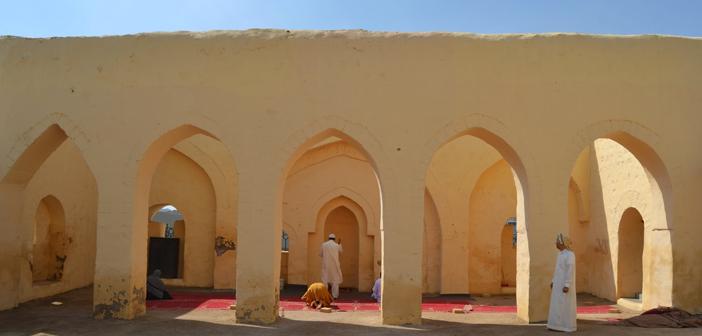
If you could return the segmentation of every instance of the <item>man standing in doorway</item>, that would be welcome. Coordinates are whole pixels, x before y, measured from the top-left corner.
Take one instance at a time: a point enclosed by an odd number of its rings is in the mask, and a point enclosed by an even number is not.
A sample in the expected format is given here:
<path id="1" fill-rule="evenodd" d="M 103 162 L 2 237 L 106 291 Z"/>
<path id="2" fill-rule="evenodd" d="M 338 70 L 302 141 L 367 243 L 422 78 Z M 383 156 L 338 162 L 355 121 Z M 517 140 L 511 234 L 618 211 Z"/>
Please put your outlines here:
<path id="1" fill-rule="evenodd" d="M 559 252 L 551 285 L 552 292 L 551 295 L 547 328 L 551 330 L 570 332 L 576 331 L 576 311 L 575 266 L 575 256 L 572 250 L 572 243 L 570 239 L 562 234 L 558 234 L 556 241 L 556 246 Z"/>
<path id="2" fill-rule="evenodd" d="M 342 246 L 336 242 L 336 237 L 332 232 L 328 237 L 328 241 L 322 244 L 320 255 L 322 259 L 322 264 L 321 277 L 322 283 L 331 288 L 332 295 L 334 299 L 337 299 L 339 295 L 339 286 L 343 281 L 339 258 L 339 253 L 343 252 Z"/>

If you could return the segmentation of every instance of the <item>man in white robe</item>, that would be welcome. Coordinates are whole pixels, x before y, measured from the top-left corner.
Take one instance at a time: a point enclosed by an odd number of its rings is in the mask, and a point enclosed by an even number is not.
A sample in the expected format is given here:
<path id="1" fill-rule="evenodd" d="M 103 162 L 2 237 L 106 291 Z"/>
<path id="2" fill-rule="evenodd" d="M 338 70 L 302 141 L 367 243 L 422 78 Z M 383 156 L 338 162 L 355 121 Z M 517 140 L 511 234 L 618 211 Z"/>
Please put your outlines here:
<path id="1" fill-rule="evenodd" d="M 575 264 L 576 266 L 575 256 L 571 249 L 572 243 L 569 238 L 559 234 L 556 241 L 556 246 L 560 252 L 558 254 L 554 273 L 551 285 L 551 296 L 547 328 L 551 330 L 570 332 L 576 331 L 576 311 Z"/>
<path id="2" fill-rule="evenodd" d="M 339 295 L 339 286 L 343 281 L 339 258 L 339 253 L 343 252 L 341 244 L 336 244 L 336 237 L 332 232 L 329 237 L 328 241 L 322 244 L 320 255 L 322 259 L 321 276 L 322 283 L 331 288 L 332 296 L 336 300 Z"/>
<path id="3" fill-rule="evenodd" d="M 376 279 L 373 287 L 371 297 L 376 300 L 376 302 L 380 303 L 381 301 L 381 295 L 382 279 L 381 281 L 382 273 L 381 276 Z"/>

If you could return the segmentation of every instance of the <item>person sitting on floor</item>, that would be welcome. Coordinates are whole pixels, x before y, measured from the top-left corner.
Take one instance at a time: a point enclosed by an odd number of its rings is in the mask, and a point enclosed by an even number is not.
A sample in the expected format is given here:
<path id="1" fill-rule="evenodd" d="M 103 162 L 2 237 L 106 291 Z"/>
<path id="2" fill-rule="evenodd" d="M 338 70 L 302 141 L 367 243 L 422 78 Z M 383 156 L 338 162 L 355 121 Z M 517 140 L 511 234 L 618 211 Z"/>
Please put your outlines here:
<path id="1" fill-rule="evenodd" d="M 320 282 L 316 282 L 311 284 L 308 288 L 306 292 L 302 297 L 302 299 L 306 304 L 314 309 L 317 309 L 325 307 L 330 307 L 333 300 L 331 295 L 328 290 L 326 285 Z"/>
<path id="2" fill-rule="evenodd" d="M 165 285 L 161 279 L 161 272 L 159 269 L 155 269 L 152 274 L 147 277 L 147 300 L 168 300 L 172 299 L 172 297 L 167 290 Z"/>
<path id="3" fill-rule="evenodd" d="M 382 281 L 381 283 L 382 272 L 380 275 L 375 281 L 372 291 L 371 297 L 377 301 L 379 304 L 381 301 L 381 287 Z"/>

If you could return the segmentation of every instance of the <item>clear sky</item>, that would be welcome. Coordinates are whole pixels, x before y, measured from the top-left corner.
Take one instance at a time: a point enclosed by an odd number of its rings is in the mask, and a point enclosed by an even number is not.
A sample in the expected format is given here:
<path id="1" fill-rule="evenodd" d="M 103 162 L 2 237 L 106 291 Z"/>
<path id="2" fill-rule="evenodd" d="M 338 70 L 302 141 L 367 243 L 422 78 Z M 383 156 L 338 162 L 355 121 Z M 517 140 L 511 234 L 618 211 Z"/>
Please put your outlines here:
<path id="1" fill-rule="evenodd" d="M 487 33 L 568 32 L 610 34 L 653 34 L 702 36 L 702 0 L 504 0 L 485 1 L 457 0 L 350 0 L 346 1 L 318 0 L 228 0 L 0 0 L 0 35 L 16 35 L 29 37 L 110 35 L 160 31 L 203 31 L 219 29 L 279 28 L 284 29 L 364 29 L 374 31 L 393 31 L 412 32 L 441 31 Z"/>

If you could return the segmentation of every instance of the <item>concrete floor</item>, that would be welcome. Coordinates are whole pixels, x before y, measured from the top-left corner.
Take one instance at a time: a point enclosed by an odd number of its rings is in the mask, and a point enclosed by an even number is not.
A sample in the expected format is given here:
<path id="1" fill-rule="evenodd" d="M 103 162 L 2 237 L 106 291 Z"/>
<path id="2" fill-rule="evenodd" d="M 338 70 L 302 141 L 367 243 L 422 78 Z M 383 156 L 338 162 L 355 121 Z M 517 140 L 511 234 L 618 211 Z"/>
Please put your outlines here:
<path id="1" fill-rule="evenodd" d="M 380 325 L 378 312 L 336 312 L 329 314 L 306 311 L 287 311 L 278 323 L 270 326 L 243 325 L 234 323 L 234 311 L 226 310 L 151 310 L 144 316 L 132 321 L 121 321 L 115 320 L 97 321 L 91 318 L 91 288 L 84 288 L 50 298 L 36 300 L 23 304 L 17 309 L 0 312 L 0 335 L 121 335 L 128 334 L 151 335 L 220 335 L 225 334 L 248 335 L 315 335 L 324 333 L 332 335 L 427 335 L 553 335 L 557 333 L 547 331 L 543 324 L 524 324 L 518 321 L 514 314 L 490 313 L 453 314 L 447 313 L 424 313 L 423 325 L 414 327 L 392 327 Z M 579 315 L 578 326 L 579 334 L 590 335 L 702 335 L 701 329 L 643 329 L 608 325 L 606 319 L 633 316 L 629 311 L 619 314 L 593 315 Z M 53 301 L 63 302 L 58 306 L 52 305 Z"/>

